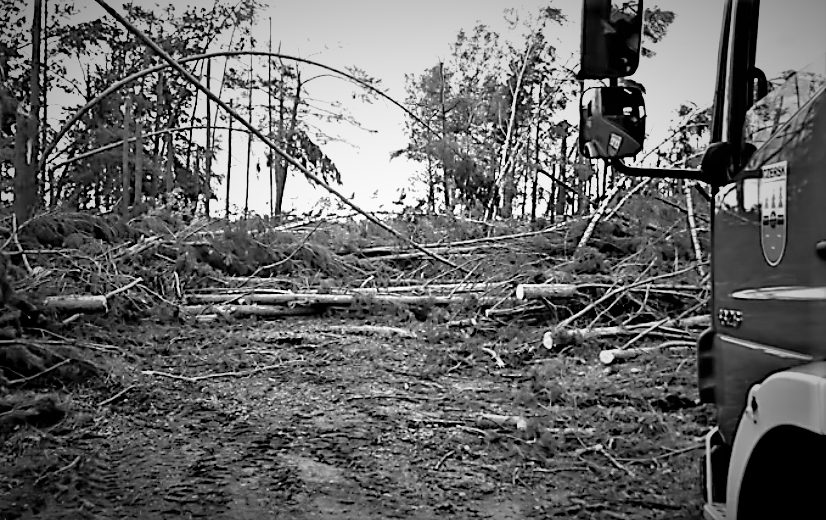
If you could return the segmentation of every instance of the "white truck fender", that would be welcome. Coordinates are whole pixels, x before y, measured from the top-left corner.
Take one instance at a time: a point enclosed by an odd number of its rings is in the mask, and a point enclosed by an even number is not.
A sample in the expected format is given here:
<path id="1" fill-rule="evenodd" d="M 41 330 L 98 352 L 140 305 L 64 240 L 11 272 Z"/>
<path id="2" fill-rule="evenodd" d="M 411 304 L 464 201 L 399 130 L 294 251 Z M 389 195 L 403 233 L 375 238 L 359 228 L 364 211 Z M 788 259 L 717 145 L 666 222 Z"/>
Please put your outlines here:
<path id="1" fill-rule="evenodd" d="M 784 425 L 795 426 L 821 435 L 826 434 L 826 362 L 815 362 L 773 373 L 761 383 L 753 385 L 748 393 L 746 406 L 737 429 L 732 450 L 727 480 L 726 499 L 726 518 L 737 519 L 737 510 L 742 481 L 752 452 L 762 437 L 773 428 Z"/>

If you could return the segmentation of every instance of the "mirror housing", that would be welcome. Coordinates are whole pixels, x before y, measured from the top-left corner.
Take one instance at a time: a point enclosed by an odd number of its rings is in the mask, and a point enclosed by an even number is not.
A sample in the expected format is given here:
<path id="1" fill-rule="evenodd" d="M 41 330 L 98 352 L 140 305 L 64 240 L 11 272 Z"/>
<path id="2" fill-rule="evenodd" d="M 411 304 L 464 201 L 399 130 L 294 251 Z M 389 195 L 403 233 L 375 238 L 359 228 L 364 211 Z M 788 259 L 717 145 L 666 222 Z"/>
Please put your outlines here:
<path id="1" fill-rule="evenodd" d="M 640 88 L 628 86 L 598 87 L 587 89 L 581 97 L 580 110 L 580 134 L 579 145 L 582 156 L 591 159 L 616 159 L 634 156 L 642 150 L 645 137 L 645 126 L 646 118 L 644 98 Z"/>
<path id="2" fill-rule="evenodd" d="M 643 20 L 643 0 L 583 0 L 582 30 L 581 37 L 581 59 L 578 79 L 599 79 L 622 78 L 630 76 L 636 72 L 640 61 Z"/>

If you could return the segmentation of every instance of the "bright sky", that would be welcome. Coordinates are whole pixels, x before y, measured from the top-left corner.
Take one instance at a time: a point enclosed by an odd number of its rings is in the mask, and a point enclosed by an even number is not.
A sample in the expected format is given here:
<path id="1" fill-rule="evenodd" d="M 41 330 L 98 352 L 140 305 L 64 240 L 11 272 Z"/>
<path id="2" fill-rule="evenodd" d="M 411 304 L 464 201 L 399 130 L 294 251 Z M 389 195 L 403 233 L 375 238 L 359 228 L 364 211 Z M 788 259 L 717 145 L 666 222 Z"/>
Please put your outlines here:
<path id="1" fill-rule="evenodd" d="M 261 12 L 255 33 L 258 50 L 267 50 L 269 27 L 268 17 L 272 17 L 273 50 L 281 45 L 282 52 L 312 59 L 337 68 L 357 66 L 378 79 L 391 97 L 401 102 L 405 99 L 404 74 L 419 74 L 446 57 L 459 29 L 470 30 L 480 21 L 507 38 L 518 37 L 518 33 L 509 36 L 502 15 L 505 8 L 515 8 L 535 15 L 541 7 L 549 5 L 560 8 L 569 20 L 563 27 L 552 26 L 548 34 L 563 58 L 578 52 L 581 0 L 526 1 L 421 0 L 412 4 L 375 0 L 288 0 L 273 3 Z M 644 60 L 633 79 L 645 85 L 650 146 L 663 140 L 681 102 L 709 105 L 713 91 L 723 2 L 719 0 L 659 0 L 656 5 L 677 15 L 664 40 L 651 47 L 658 55 Z M 411 174 L 421 167 L 401 159 L 389 161 L 390 152 L 406 146 L 403 111 L 383 100 L 367 105 L 351 100 L 352 87 L 336 78 L 320 78 L 307 87 L 312 97 L 330 102 L 340 101 L 363 126 L 377 131 L 370 134 L 342 124 L 330 126 L 330 133 L 344 137 L 350 144 L 331 143 L 323 148 L 341 170 L 344 184 L 341 191 L 367 210 L 393 209 L 391 202 L 398 198 L 398 189 L 411 187 Z M 266 215 L 269 211 L 269 182 L 265 170 L 265 145 L 253 142 L 250 195 L 250 209 Z M 307 211 L 319 198 L 329 195 L 322 187 L 311 188 L 303 177 L 292 174 L 286 185 L 285 210 Z M 243 208 L 247 137 L 233 139 L 233 179 L 230 198 L 235 208 Z M 80 21 L 107 15 L 93 0 L 77 0 L 86 6 Z M 217 85 L 224 63 L 222 58 L 213 62 L 213 85 Z M 216 159 L 216 172 L 225 173 L 226 156 L 221 152 Z M 211 8 L 213 0 L 190 0 L 187 4 Z M 576 123 L 577 111 L 573 105 L 567 114 L 569 122 Z M 262 163 L 262 177 L 255 180 L 255 163 Z M 302 64 L 306 77 L 320 72 Z M 135 3 L 150 9 L 156 2 L 140 0 Z M 225 187 L 216 187 L 222 208 Z M 111 4 L 122 13 L 122 2 L 112 0 Z M 226 131 L 217 136 L 226 149 Z M 260 92 L 254 103 L 264 103 L 264 94 Z M 796 0 L 822 4 L 824 0 Z M 260 71 L 266 76 L 266 66 L 262 62 Z M 204 131 L 195 137 L 204 141 Z M 209 50 L 223 50 L 217 45 Z"/>

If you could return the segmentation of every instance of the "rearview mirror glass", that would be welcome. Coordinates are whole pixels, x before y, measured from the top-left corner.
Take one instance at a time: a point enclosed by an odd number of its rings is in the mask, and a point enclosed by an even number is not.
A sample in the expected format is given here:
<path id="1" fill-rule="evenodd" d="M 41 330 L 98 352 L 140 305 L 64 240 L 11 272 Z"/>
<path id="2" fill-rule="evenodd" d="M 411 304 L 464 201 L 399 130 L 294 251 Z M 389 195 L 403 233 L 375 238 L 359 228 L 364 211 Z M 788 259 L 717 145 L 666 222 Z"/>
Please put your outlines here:
<path id="1" fill-rule="evenodd" d="M 635 73 L 639 65 L 643 22 L 643 0 L 583 0 L 584 4 L 582 21 L 580 79 L 599 79 L 627 77 Z"/>
<path id="2" fill-rule="evenodd" d="M 641 151 L 645 136 L 645 128 L 646 114 L 643 94 L 639 88 L 626 86 L 620 87 L 596 87 L 587 90 L 582 94 L 580 112 L 580 151 L 584 157 L 608 159 L 634 156 Z"/>

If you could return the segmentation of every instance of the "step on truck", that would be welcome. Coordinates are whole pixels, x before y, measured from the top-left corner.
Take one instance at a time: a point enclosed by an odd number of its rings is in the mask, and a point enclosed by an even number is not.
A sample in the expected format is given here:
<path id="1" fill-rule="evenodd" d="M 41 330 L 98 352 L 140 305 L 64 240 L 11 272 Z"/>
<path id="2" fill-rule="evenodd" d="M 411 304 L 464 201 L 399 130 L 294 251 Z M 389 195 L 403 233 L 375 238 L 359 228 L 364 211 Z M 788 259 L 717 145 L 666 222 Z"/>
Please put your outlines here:
<path id="1" fill-rule="evenodd" d="M 688 79 L 701 59 L 716 61 L 716 81 L 707 87 L 712 102 L 709 141 L 697 168 L 650 168 L 625 164 L 642 152 L 646 135 L 644 95 L 636 82 L 626 80 L 639 68 L 645 18 L 643 0 L 584 0 L 579 81 L 602 84 L 583 91 L 580 108 L 580 151 L 586 158 L 606 160 L 618 173 L 638 177 L 691 179 L 708 198 L 711 208 L 711 327 L 697 338 L 697 379 L 700 402 L 715 406 L 715 427 L 707 434 L 700 472 L 704 517 L 710 520 L 810 519 L 826 517 L 826 188 L 826 0 L 721 0 L 723 20 L 718 34 L 716 22 L 692 29 L 698 38 L 720 38 L 717 56 L 698 56 L 687 49 L 688 60 L 681 65 Z"/>

